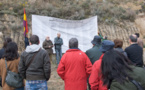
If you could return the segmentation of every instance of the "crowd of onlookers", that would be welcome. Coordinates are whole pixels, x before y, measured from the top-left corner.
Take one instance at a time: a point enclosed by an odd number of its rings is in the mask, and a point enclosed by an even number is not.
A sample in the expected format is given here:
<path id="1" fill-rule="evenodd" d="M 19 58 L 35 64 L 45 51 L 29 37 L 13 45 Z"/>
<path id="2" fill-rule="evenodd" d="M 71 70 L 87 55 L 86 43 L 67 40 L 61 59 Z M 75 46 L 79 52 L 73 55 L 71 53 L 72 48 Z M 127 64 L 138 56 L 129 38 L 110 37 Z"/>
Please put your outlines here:
<path id="1" fill-rule="evenodd" d="M 63 44 L 63 40 L 59 32 L 54 40 L 54 46 L 53 43 L 48 36 L 43 43 L 43 48 L 40 47 L 39 44 L 40 43 L 38 35 L 32 35 L 29 40 L 27 43 L 25 51 L 21 53 L 21 55 L 18 54 L 18 48 L 17 43 L 13 42 L 11 38 L 5 38 L 4 42 L 3 47 L 0 51 L 0 71 L 1 83 L 3 90 L 24 90 L 24 85 L 26 90 L 48 90 L 47 82 L 50 78 L 51 74 L 51 70 L 52 56 L 53 52 L 52 48 L 55 47 L 57 67 L 57 72 L 60 77 L 64 80 L 65 86 L 65 90 L 87 90 L 87 83 L 89 90 L 109 90 L 107 89 L 114 90 L 145 90 L 145 72 L 143 60 L 143 41 L 139 37 L 138 33 L 130 35 L 129 38 L 130 46 L 129 46 L 123 50 L 123 41 L 120 39 L 115 39 L 114 42 L 109 40 L 103 39 L 100 35 L 96 35 L 91 42 L 93 47 L 88 50 L 84 52 L 79 49 L 79 42 L 76 37 L 69 40 L 69 48 L 63 56 L 62 55 L 61 47 Z M 16 85 L 13 85 L 18 82 L 20 82 Z M 28 37 L 27 40 L 28 41 Z"/>

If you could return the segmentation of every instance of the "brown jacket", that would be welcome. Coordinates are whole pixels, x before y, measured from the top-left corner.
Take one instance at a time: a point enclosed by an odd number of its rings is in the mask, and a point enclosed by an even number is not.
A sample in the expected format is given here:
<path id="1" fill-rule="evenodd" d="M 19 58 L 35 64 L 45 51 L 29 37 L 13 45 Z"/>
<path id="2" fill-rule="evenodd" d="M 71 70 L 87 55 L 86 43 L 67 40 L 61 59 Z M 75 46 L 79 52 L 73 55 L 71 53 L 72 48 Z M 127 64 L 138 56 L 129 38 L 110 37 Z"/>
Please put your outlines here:
<path id="1" fill-rule="evenodd" d="M 5 59 L 1 59 L 0 62 L 0 77 L 2 77 L 2 90 L 14 90 L 14 88 L 9 86 L 5 83 L 6 73 L 7 75 L 6 70 Z M 11 61 L 7 61 L 7 63 L 8 69 L 12 71 L 13 72 L 19 73 L 18 72 L 18 66 L 20 59 L 19 57 L 18 59 Z"/>
<path id="2" fill-rule="evenodd" d="M 46 39 L 43 43 L 43 47 L 49 54 L 53 54 L 53 49 L 52 51 L 53 44 L 51 40 L 47 41 Z M 50 47 L 49 48 L 49 46 L 50 46 Z"/>

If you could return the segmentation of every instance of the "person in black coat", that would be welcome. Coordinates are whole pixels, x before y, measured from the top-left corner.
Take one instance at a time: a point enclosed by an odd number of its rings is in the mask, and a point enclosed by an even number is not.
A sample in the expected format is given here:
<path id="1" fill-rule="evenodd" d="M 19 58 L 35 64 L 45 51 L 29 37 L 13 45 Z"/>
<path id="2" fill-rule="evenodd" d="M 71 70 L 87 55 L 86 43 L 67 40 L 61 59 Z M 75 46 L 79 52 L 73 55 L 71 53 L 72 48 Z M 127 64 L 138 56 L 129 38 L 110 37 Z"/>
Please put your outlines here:
<path id="1" fill-rule="evenodd" d="M 9 38 L 5 38 L 4 40 L 3 47 L 4 48 L 0 49 L 0 60 L 2 58 L 5 52 L 5 49 L 8 43 L 13 41 L 12 40 L 12 39 L 8 37 Z"/>
<path id="2" fill-rule="evenodd" d="M 137 43 L 137 36 L 135 35 L 131 35 L 129 38 L 131 39 L 129 40 L 131 45 L 125 49 L 125 53 L 126 52 L 128 57 L 136 66 L 141 67 L 143 66 L 143 50 Z"/>

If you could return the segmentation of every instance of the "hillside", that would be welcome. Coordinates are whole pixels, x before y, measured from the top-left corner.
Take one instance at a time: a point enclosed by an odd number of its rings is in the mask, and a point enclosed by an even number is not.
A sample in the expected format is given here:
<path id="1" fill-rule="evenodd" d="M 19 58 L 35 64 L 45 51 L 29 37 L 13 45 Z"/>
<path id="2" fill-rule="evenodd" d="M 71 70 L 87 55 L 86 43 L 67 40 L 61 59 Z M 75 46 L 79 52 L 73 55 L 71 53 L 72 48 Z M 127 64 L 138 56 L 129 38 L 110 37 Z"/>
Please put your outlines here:
<path id="1" fill-rule="evenodd" d="M 65 19 L 75 20 L 79 20 L 83 19 L 97 15 L 98 16 L 99 28 L 99 32 L 104 36 L 108 36 L 108 39 L 113 40 L 116 38 L 120 38 L 124 40 L 124 47 L 128 46 L 128 36 L 136 32 L 140 32 L 142 37 L 145 37 L 141 32 L 143 31 L 139 23 L 140 23 L 140 16 L 137 15 L 144 13 L 143 14 L 143 18 L 144 16 L 145 8 L 144 1 L 142 0 L 114 0 L 8 0 L 1 0 L 0 3 L 0 32 L 2 32 L 3 36 L 2 35 L 3 38 L 8 36 L 12 36 L 13 40 L 17 42 L 20 47 L 19 48 L 20 51 L 23 51 L 24 47 L 23 36 L 23 8 L 27 9 L 26 10 L 28 21 L 29 31 L 30 29 L 29 36 L 31 33 L 31 18 L 32 14 L 37 14 L 39 15 L 50 16 Z M 1 48 L 1 43 L 0 46 Z"/>

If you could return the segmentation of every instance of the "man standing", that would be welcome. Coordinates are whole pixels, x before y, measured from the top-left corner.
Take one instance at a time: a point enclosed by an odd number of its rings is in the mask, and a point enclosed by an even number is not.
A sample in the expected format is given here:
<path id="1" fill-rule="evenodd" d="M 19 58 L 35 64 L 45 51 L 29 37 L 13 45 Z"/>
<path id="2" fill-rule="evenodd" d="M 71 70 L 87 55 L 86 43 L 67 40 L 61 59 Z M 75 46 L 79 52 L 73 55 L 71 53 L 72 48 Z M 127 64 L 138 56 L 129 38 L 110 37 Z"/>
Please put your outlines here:
<path id="1" fill-rule="evenodd" d="M 62 35 L 59 33 L 58 33 L 56 38 L 54 40 L 55 49 L 56 53 L 57 65 L 58 65 L 62 56 L 62 52 L 61 47 L 63 44 L 63 39 L 59 37 Z"/>
<path id="2" fill-rule="evenodd" d="M 52 62 L 52 57 L 53 51 L 52 47 L 53 49 L 53 44 L 49 37 L 47 36 L 45 41 L 43 43 L 43 47 L 48 53 L 50 58 L 51 64 Z"/>
<path id="3" fill-rule="evenodd" d="M 136 35 L 132 35 L 128 38 L 130 38 L 129 41 L 131 45 L 125 49 L 125 53 L 126 52 L 129 59 L 137 66 L 142 67 L 143 65 L 143 50 L 137 43 L 137 36 Z"/>
<path id="4" fill-rule="evenodd" d="M 60 77 L 64 80 L 65 84 L 65 90 L 86 90 L 87 88 L 87 79 L 91 72 L 92 66 L 92 65 L 89 59 L 86 54 L 79 49 L 78 48 L 78 40 L 75 38 L 73 38 L 69 40 L 69 47 L 70 49 L 66 51 L 66 52 L 63 56 L 58 67 L 57 72 Z"/>
<path id="5" fill-rule="evenodd" d="M 97 35 L 95 36 L 94 37 L 94 38 L 91 43 L 93 44 L 93 47 L 90 49 L 86 51 L 86 53 L 90 60 L 93 65 L 95 61 L 99 59 L 102 54 L 102 53 L 99 49 L 101 46 L 101 37 Z"/>
<path id="6" fill-rule="evenodd" d="M 39 37 L 36 35 L 32 35 L 30 38 L 30 47 L 29 45 L 26 49 L 21 55 L 20 61 L 18 69 L 21 76 L 25 79 L 26 79 L 26 85 L 25 89 L 28 90 L 48 90 L 47 85 L 47 81 L 49 80 L 50 76 L 50 72 L 51 72 L 49 57 L 47 51 L 42 49 L 41 48 L 39 45 Z"/>

